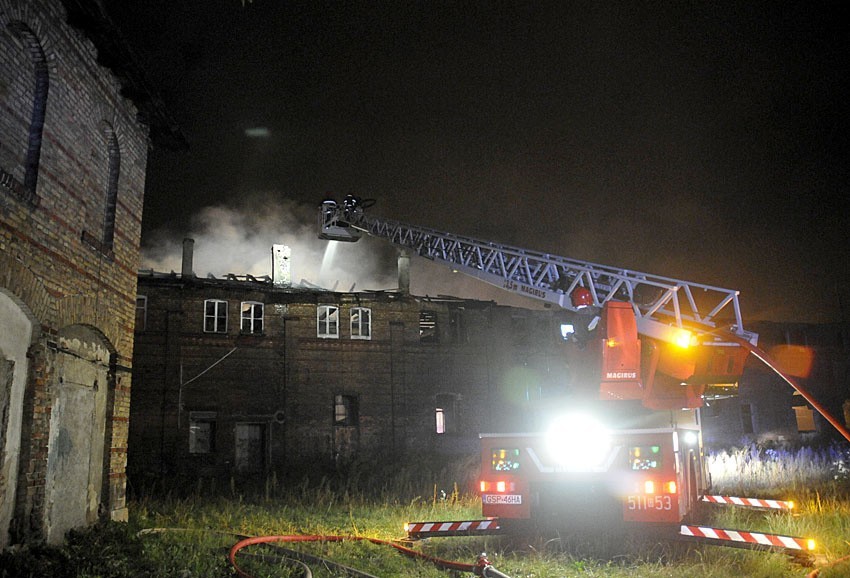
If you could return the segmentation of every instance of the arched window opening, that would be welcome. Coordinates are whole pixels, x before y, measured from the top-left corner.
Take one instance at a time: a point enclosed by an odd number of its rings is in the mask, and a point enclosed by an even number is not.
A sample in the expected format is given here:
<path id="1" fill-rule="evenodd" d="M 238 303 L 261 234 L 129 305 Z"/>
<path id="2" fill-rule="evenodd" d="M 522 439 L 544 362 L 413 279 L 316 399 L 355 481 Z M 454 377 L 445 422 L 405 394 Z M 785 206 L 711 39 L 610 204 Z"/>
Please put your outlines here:
<path id="1" fill-rule="evenodd" d="M 11 32 L 17 36 L 27 50 L 34 66 L 34 87 L 31 113 L 27 141 L 27 148 L 24 163 L 24 173 L 23 190 L 18 191 L 24 199 L 31 202 L 35 202 L 43 130 L 45 118 L 49 84 L 49 77 L 46 57 L 37 37 L 27 25 L 19 21 L 12 21 L 8 26 Z M 3 177 L 4 183 L 8 181 L 8 174 L 4 172 Z"/>
<path id="2" fill-rule="evenodd" d="M 107 141 L 108 163 L 108 174 L 106 192 L 106 198 L 102 242 L 102 249 L 104 253 L 108 253 L 112 251 L 114 243 L 115 225 L 118 190 L 118 183 L 120 171 L 120 149 L 118 145 L 118 140 L 114 131 L 111 127 L 106 126 L 104 130 Z"/>

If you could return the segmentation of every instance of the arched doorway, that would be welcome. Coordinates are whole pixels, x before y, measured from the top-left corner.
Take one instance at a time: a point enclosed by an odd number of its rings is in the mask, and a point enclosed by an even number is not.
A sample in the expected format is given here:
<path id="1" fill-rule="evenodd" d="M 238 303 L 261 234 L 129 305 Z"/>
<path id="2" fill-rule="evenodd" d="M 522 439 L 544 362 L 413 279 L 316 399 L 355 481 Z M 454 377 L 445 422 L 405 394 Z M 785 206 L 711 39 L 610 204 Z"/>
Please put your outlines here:
<path id="1" fill-rule="evenodd" d="M 60 331 L 51 389 L 53 393 L 52 400 L 45 495 L 45 526 L 48 543 L 60 543 L 68 530 L 93 523 L 97 518 L 104 495 L 104 459 L 109 382 L 113 374 L 110 370 L 112 352 L 108 342 L 99 332 L 82 325 L 74 325 Z"/>
<path id="2" fill-rule="evenodd" d="M 0 377 L 0 550 L 9 545 L 9 531 L 11 521 L 14 515 L 21 437 L 23 398 L 29 367 L 27 352 L 32 342 L 37 325 L 30 311 L 17 299 L 0 289 Z"/>

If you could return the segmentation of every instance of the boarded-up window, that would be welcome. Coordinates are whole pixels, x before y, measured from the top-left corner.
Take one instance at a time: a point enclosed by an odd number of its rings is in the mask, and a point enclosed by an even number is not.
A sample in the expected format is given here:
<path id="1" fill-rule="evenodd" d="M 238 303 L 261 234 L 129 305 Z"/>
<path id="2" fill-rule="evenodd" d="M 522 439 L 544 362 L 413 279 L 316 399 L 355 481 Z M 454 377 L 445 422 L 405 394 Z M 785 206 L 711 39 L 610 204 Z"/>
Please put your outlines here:
<path id="1" fill-rule="evenodd" d="M 811 432 L 816 431 L 816 428 L 814 420 L 814 413 L 813 409 L 805 405 L 793 407 L 795 413 L 798 432 Z"/>
<path id="2" fill-rule="evenodd" d="M 189 452 L 192 454 L 208 454 L 215 452 L 215 434 L 216 412 L 200 411 L 191 411 L 189 421 Z"/>
<path id="3" fill-rule="evenodd" d="M 433 311 L 421 311 L 420 314 L 419 328 L 420 332 L 420 342 L 427 343 L 438 343 L 437 320 L 437 314 Z"/>
<path id="4" fill-rule="evenodd" d="M 237 423 L 235 426 L 235 466 L 237 471 L 242 472 L 253 472 L 262 471 L 265 466 L 265 424 L 251 423 Z"/>
<path id="5" fill-rule="evenodd" d="M 336 395 L 334 399 L 334 426 L 356 426 L 358 423 L 358 413 L 357 400 L 356 396 L 348 395 Z"/>

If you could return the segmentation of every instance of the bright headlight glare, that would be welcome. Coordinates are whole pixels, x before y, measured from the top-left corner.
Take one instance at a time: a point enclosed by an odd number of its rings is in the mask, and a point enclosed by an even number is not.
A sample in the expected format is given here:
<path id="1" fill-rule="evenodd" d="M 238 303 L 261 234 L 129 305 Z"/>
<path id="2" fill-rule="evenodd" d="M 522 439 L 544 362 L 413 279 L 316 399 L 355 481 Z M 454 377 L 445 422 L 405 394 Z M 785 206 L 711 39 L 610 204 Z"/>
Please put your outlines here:
<path id="1" fill-rule="evenodd" d="M 610 443 L 608 431 L 602 424 L 588 415 L 578 414 L 563 417 L 553 422 L 546 435 L 547 448 L 552 459 L 566 469 L 580 471 L 594 468 L 602 463 L 609 453 Z"/>

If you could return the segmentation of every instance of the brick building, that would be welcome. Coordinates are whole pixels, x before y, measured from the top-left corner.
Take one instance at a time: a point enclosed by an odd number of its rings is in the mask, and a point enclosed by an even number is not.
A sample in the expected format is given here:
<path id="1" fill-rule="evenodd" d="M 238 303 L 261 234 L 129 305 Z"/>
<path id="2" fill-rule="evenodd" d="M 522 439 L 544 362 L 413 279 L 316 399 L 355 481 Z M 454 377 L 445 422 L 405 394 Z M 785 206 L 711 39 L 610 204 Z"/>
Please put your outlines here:
<path id="1" fill-rule="evenodd" d="M 140 273 L 134 363 L 134 384 L 128 469 L 131 481 L 143 487 L 153 481 L 243 476 L 262 481 L 269 474 L 332 467 L 348 460 L 477 453 L 479 432 L 538 431 L 551 417 L 567 410 L 584 394 L 595 396 L 600 377 L 587 373 L 587 350 L 562 340 L 558 330 L 564 314 L 553 310 L 531 310 L 466 299 L 417 297 L 404 290 L 407 273 L 400 269 L 400 291 L 336 292 L 313 288 L 294 288 L 265 277 L 197 278 L 191 271 L 191 260 L 185 256 L 181 273 Z M 751 358 L 739 386 L 711 399 L 700 415 L 707 444 L 737 444 L 744 440 L 800 440 L 800 432 L 816 431 L 820 425 L 793 390 Z M 839 357 L 822 345 L 837 346 L 834 332 L 825 327 L 762 323 L 763 343 L 774 352 L 808 334 L 807 349 L 793 349 L 798 363 L 804 351 L 813 352 L 809 366 L 796 368 L 817 396 L 839 406 L 847 391 L 835 386 L 847 370 L 834 365 Z M 640 408 L 630 404 L 622 418 L 634 419 Z M 825 342 L 816 348 L 815 333 Z"/>
<path id="2" fill-rule="evenodd" d="M 163 134 L 171 132 L 144 81 L 98 2 L 82 0 L 0 0 L 0 467 L 0 548 L 21 541 L 41 539 L 59 543 L 68 529 L 90 523 L 100 516 L 126 520 L 125 479 L 134 313 L 145 172 L 151 127 L 164 126 Z"/>
<path id="3" fill-rule="evenodd" d="M 134 360 L 134 386 L 128 472 L 133 483 L 168 476 L 212 477 L 303 470 L 303 466 L 332 467 L 348 460 L 476 452 L 481 431 L 534 429 L 540 414 L 553 407 L 552 397 L 566 395 L 574 384 L 553 311 L 519 309 L 476 300 L 416 297 L 405 291 L 343 292 L 288 287 L 252 277 L 198 278 L 185 271 L 180 274 L 140 273 Z"/>

